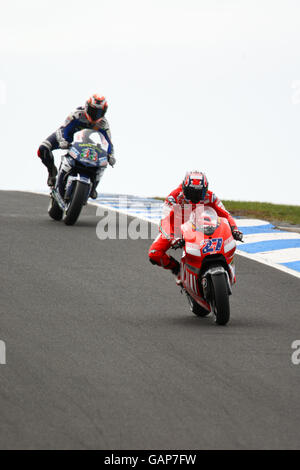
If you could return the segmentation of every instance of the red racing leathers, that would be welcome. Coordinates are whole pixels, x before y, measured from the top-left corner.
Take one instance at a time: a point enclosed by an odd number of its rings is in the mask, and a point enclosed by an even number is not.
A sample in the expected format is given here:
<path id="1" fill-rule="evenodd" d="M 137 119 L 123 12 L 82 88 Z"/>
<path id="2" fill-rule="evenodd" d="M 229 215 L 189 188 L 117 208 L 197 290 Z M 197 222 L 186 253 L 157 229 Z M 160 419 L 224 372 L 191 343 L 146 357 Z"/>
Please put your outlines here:
<path id="1" fill-rule="evenodd" d="M 168 234 L 160 223 L 160 233 L 149 248 L 149 258 L 152 263 L 163 267 L 172 270 L 176 267 L 177 261 L 175 260 L 166 253 L 170 247 L 174 239 L 180 237 L 180 225 L 185 222 L 186 222 L 192 210 L 198 205 L 202 205 L 211 207 L 217 212 L 218 216 L 226 218 L 231 226 L 232 231 L 238 229 L 233 218 L 213 192 L 208 190 L 204 201 L 194 204 L 185 199 L 182 189 L 182 183 L 176 189 L 169 194 L 165 201 L 164 207 L 165 211 L 169 209 L 168 220 L 169 223 L 164 225 L 169 227 Z"/>

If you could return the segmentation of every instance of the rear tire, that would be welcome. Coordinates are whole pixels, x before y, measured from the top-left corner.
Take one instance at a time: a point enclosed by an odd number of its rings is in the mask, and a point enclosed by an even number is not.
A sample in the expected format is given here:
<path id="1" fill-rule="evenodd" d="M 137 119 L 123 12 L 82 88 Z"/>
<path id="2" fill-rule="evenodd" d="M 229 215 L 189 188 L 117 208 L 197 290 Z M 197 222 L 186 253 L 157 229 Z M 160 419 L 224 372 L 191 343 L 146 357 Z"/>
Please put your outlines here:
<path id="1" fill-rule="evenodd" d="M 89 187 L 87 184 L 77 181 L 75 188 L 71 197 L 71 201 L 66 210 L 63 217 L 63 220 L 66 225 L 74 225 L 77 220 L 81 212 L 83 205 L 87 198 Z"/>
<path id="2" fill-rule="evenodd" d="M 230 309 L 228 289 L 227 283 L 226 279 L 225 274 L 219 274 L 211 276 L 213 291 L 213 308 L 215 315 L 215 320 L 218 325 L 226 325 L 230 318 Z"/>
<path id="3" fill-rule="evenodd" d="M 190 295 L 191 294 L 186 293 L 187 295 L 188 300 L 190 308 L 190 309 L 196 316 L 201 317 L 206 317 L 210 312 L 205 309 L 196 302 Z"/>
<path id="4" fill-rule="evenodd" d="M 63 212 L 61 208 L 60 208 L 58 204 L 53 197 L 51 197 L 48 209 L 48 213 L 51 218 L 57 221 L 59 221 L 61 220 L 63 216 Z"/>

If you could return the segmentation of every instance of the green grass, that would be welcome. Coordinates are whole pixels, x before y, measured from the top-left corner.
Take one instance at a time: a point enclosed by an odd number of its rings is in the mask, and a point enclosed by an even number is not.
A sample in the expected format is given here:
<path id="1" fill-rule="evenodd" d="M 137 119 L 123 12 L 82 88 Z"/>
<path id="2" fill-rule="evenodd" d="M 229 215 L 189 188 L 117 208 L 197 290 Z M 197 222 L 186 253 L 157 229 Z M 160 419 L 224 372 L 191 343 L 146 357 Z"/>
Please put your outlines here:
<path id="1" fill-rule="evenodd" d="M 252 218 L 258 218 L 269 221 L 276 222 L 286 222 L 290 224 L 300 224 L 300 206 L 292 205 L 284 205 L 260 202 L 242 201 L 236 201 L 224 200 L 223 202 L 226 208 L 231 212 L 233 216 L 240 216 Z"/>
<path id="2" fill-rule="evenodd" d="M 244 201 L 240 201 L 222 200 L 223 203 L 228 211 L 234 216 L 239 216 L 253 218 L 257 218 L 272 222 L 279 222 L 283 223 L 296 224 L 300 225 L 300 206 L 292 205 L 283 205 L 270 203 L 258 202 Z M 162 198 L 156 198 L 159 199 L 164 199 Z"/>

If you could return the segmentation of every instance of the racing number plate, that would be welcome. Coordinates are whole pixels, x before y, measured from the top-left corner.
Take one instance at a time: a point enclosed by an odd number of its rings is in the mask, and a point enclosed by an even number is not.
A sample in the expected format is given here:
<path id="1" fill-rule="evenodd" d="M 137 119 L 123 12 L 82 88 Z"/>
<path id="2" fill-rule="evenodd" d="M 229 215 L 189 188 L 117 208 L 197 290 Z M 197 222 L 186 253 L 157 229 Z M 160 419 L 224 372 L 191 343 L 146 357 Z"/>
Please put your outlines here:
<path id="1" fill-rule="evenodd" d="M 209 239 L 204 241 L 204 245 L 202 249 L 202 252 L 204 255 L 208 253 L 212 254 L 213 253 L 219 252 L 222 246 L 223 240 L 222 238 L 212 238 L 214 239 Z"/>

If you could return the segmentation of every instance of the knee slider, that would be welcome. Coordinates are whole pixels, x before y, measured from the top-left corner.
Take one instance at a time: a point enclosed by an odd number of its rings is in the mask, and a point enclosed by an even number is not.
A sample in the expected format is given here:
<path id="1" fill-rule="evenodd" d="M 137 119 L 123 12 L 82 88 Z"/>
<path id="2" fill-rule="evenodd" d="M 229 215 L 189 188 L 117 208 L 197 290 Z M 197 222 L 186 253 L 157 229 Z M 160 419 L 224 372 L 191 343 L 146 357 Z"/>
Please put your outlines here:
<path id="1" fill-rule="evenodd" d="M 150 251 L 148 255 L 149 255 L 149 260 L 151 264 L 155 265 L 159 265 L 158 258 L 159 258 L 158 253 L 156 250 L 151 250 L 153 251 Z"/>

